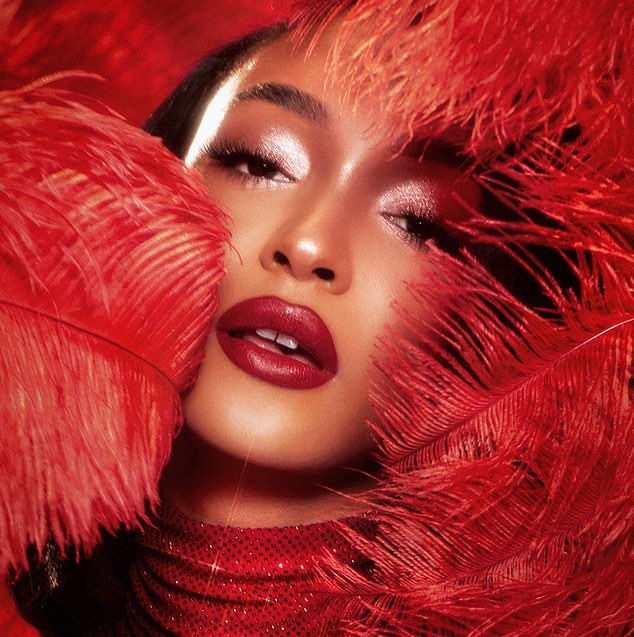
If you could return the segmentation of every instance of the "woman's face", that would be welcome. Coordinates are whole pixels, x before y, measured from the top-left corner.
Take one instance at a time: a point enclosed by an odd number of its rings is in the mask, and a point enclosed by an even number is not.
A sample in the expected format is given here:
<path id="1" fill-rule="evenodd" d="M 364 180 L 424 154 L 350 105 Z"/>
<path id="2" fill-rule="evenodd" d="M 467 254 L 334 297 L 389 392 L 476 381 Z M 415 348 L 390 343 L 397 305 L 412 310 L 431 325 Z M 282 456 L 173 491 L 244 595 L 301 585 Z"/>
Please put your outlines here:
<path id="1" fill-rule="evenodd" d="M 373 414 L 368 397 L 369 379 L 378 339 L 395 320 L 394 304 L 407 298 L 404 282 L 425 275 L 425 245 L 433 240 L 440 223 L 467 215 L 459 199 L 477 206 L 480 191 L 450 163 L 395 153 L 395 145 L 372 134 L 370 111 L 351 107 L 335 89 L 323 89 L 329 40 L 326 34 L 309 57 L 295 51 L 286 36 L 262 48 L 221 86 L 186 160 L 199 169 L 212 196 L 232 218 L 232 241 L 226 253 L 226 276 L 220 290 L 219 307 L 198 380 L 185 401 L 186 424 L 204 440 L 227 453 L 269 467 L 313 472 L 353 463 L 369 455 L 373 444 L 367 421 Z"/>

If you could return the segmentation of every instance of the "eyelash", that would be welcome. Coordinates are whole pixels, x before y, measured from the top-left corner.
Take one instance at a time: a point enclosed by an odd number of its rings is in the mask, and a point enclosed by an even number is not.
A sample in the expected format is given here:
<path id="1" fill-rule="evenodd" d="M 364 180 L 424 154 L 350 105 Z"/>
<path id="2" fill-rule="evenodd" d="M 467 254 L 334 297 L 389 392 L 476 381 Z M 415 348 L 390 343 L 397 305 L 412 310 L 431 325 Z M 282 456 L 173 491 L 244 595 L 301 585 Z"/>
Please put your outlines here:
<path id="1" fill-rule="evenodd" d="M 219 143 L 208 144 L 204 149 L 204 153 L 232 176 L 245 183 L 268 184 L 272 182 L 285 183 L 296 181 L 295 177 L 274 158 L 259 150 L 250 149 L 245 145 L 225 142 Z M 279 173 L 284 178 L 278 179 L 266 175 L 266 173 L 272 174 Z M 242 163 L 246 164 L 247 172 L 238 169 L 237 166 Z M 263 174 L 250 174 L 260 168 Z"/>

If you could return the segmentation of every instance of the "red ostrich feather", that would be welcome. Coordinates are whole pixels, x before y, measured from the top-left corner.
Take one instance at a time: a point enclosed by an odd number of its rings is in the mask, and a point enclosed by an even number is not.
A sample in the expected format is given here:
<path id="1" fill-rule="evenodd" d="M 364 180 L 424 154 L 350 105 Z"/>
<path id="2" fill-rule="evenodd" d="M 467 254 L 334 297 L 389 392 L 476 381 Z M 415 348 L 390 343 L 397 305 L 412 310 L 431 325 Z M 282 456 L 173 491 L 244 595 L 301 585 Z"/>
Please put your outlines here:
<path id="1" fill-rule="evenodd" d="M 386 337 L 373 394 L 385 477 L 370 496 L 377 530 L 374 538 L 352 536 L 374 565 L 370 575 L 329 563 L 324 569 L 334 595 L 348 600 L 345 629 L 348 635 L 627 635 L 634 630 L 633 547 L 634 419 L 632 404 L 634 320 L 632 129 L 634 4 L 621 0 L 594 3 L 491 0 L 367 0 L 310 2 L 298 22 L 307 33 L 326 24 L 323 17 L 347 10 L 332 75 L 358 99 L 371 96 L 388 116 L 376 125 L 431 136 L 469 130 L 464 156 L 473 175 L 515 214 L 501 219 L 496 210 L 484 210 L 458 229 L 473 244 L 508 254 L 541 292 L 542 309 L 517 299 L 466 251 L 456 258 L 431 250 L 438 274 L 410 285 L 413 302 L 401 311 L 413 338 Z M 14 335 L 1 352 L 8 357 L 21 338 L 28 353 L 21 382 L 12 382 L 20 366 L 7 365 L 10 418 L 23 413 L 28 387 L 43 380 L 33 374 L 59 374 L 38 402 L 31 400 L 26 424 L 5 433 L 5 458 L 18 467 L 2 475 L 5 560 L 20 563 L 27 540 L 41 544 L 49 526 L 61 541 L 94 540 L 95 524 L 132 520 L 153 488 L 177 417 L 177 389 L 167 378 L 191 378 L 190 363 L 177 354 L 197 351 L 180 342 L 162 356 L 146 341 L 142 316 L 163 301 L 180 315 L 164 326 L 166 339 L 181 337 L 175 327 L 210 315 L 211 296 L 196 311 L 168 296 L 174 284 L 196 296 L 200 288 L 185 285 L 184 267 L 198 283 L 203 270 L 211 278 L 203 293 L 211 291 L 220 237 L 200 220 L 209 202 L 157 146 L 109 115 L 93 112 L 46 88 L 9 95 L 3 108 L 21 113 L 19 119 L 2 117 L 2 149 L 9 194 L 2 210 L 4 270 L 11 290 L 27 302 L 2 305 Z M 129 273 L 123 263 L 145 253 L 96 242 L 103 234 L 97 213 L 111 199 L 107 209 L 122 225 L 175 200 L 193 237 L 214 249 L 186 251 L 160 265 L 143 257 Z M 84 423 L 102 415 L 104 403 L 115 404 L 116 418 L 105 419 L 125 440 L 94 450 L 91 424 L 77 439 L 77 454 L 64 451 L 70 421 Z M 128 495 L 128 441 L 144 441 L 141 453 L 156 459 L 130 471 L 142 486 Z M 543 247 L 558 252 L 573 276 L 567 284 L 533 255 Z M 153 439 L 156 429 L 138 432 L 138 410 L 148 409 L 164 423 L 163 444 Z M 34 500 L 11 485 L 33 468 Z M 82 477 L 82 492 L 65 492 L 75 480 L 59 480 L 56 458 L 69 475 Z M 78 296 L 96 312 L 100 331 L 89 330 Z M 87 226 L 64 225 L 73 211 L 86 209 Z M 111 381 L 96 384 L 88 401 L 82 393 L 91 374 Z M 140 393 L 110 398 L 109 389 L 131 386 Z M 56 414 L 58 428 L 49 433 L 40 414 Z M 12 59 L 15 68 L 27 68 L 32 52 Z M 13 38 L 21 14 L 14 11 L 7 23 Z M 135 303 L 122 308 L 121 281 Z M 170 244 L 148 238 L 149 254 Z M 73 124 L 60 130 L 57 115 L 62 110 Z M 351 58 L 345 46 L 353 38 L 362 43 Z M 147 297 L 140 281 L 164 291 Z M 415 307 L 437 309 L 431 322 Z M 100 493 L 113 479 L 109 505 Z M 16 51 L 38 47 L 18 38 Z M 66 400 L 77 392 L 83 411 Z M 173 319 L 157 310 L 151 321 Z M 110 465 L 115 478 L 98 474 Z M 71 238 L 90 235 L 84 246 Z M 70 304 L 50 303 L 58 294 Z M 138 177 L 147 185 L 129 189 Z M 96 501 L 86 497 L 98 485 Z M 26 122 L 28 134 L 15 131 Z"/>
<path id="2" fill-rule="evenodd" d="M 44 85 L 3 93 L 0 103 L 0 156 L 3 188 L 0 197 L 0 241 L 1 391 L 0 536 L 2 568 L 25 565 L 25 546 L 31 541 L 40 551 L 51 534 L 62 548 L 70 542 L 90 548 L 102 527 L 110 531 L 141 516 L 147 501 L 156 502 L 158 477 L 170 451 L 171 440 L 180 421 L 180 394 L 193 380 L 215 302 L 214 292 L 221 273 L 222 244 L 226 238 L 221 217 L 199 185 L 157 140 L 69 94 Z"/>
<path id="3" fill-rule="evenodd" d="M 446 136 L 465 130 L 464 165 L 509 211 L 484 210 L 457 228 L 472 247 L 455 259 L 434 249 L 427 256 L 436 264 L 436 273 L 411 284 L 412 301 L 400 311 L 410 328 L 410 338 L 386 337 L 373 394 L 378 415 L 375 425 L 386 476 L 369 499 L 376 509 L 377 534 L 370 540 L 355 536 L 375 565 L 370 575 L 329 563 L 333 593 L 349 597 L 348 635 L 625 635 L 634 630 L 634 395 L 634 200 L 632 111 L 634 106 L 633 37 L 634 5 L 620 0 L 586 5 L 565 1 L 550 3 L 464 0 L 415 1 L 369 0 L 355 3 L 328 0 L 310 5 L 296 20 L 301 33 L 312 37 L 342 13 L 342 25 L 333 54 L 332 78 L 356 99 L 379 103 L 377 126 L 387 134 L 406 128 L 412 137 Z M 472 250 L 503 253 L 520 267 L 514 286 L 539 288 L 541 309 L 509 292 L 488 269 L 471 256 Z M 536 257 L 546 249 L 555 252 L 568 273 L 567 282 Z"/>
<path id="4" fill-rule="evenodd" d="M 12 396 L 1 409 L 5 424 L 1 464 L 0 567 L 23 566 L 26 543 L 33 542 L 40 548 L 51 530 L 62 547 L 69 541 L 90 548 L 102 526 L 113 529 L 121 523 L 132 524 L 148 499 L 156 499 L 156 480 L 180 417 L 177 393 L 193 373 L 205 324 L 210 317 L 222 230 L 199 220 L 216 216 L 209 200 L 172 157 L 101 107 L 48 89 L 2 96 L 0 150 L 4 168 L 2 180 L 2 314 L 4 347 L 0 367 L 4 397 Z M 56 82 L 99 99 L 140 125 L 198 59 L 217 45 L 283 18 L 289 7 L 289 1 L 203 2 L 119 2 L 104 4 L 69 0 L 42 1 L 0 0 L 0 89 L 16 89 L 47 74 L 79 69 L 90 74 L 68 74 Z M 126 199 L 124 209 L 141 223 L 164 216 L 163 227 L 149 230 L 146 243 L 129 233 L 130 249 L 137 245 L 137 256 L 150 255 L 150 233 L 190 227 L 190 240 L 183 239 L 182 256 L 169 260 L 177 245 L 165 245 L 160 267 L 183 267 L 184 278 L 174 271 L 163 281 L 167 299 L 186 281 L 197 284 L 183 297 L 191 300 L 190 308 L 178 304 L 140 329 L 144 312 L 139 307 L 136 330 L 127 329 L 124 308 L 119 305 L 117 323 L 111 323 L 104 304 L 119 293 L 117 280 L 100 281 L 101 257 L 73 265 L 72 259 L 91 258 L 99 243 L 89 244 L 81 255 L 78 242 L 58 265 L 52 257 L 34 266 L 28 260 L 48 249 L 46 239 L 35 240 L 42 228 L 28 221 L 29 214 L 38 215 L 37 223 L 51 228 L 50 243 L 62 238 L 67 196 L 91 215 L 102 210 L 116 220 L 117 198 Z M 156 337 L 147 351 L 134 340 L 154 328 L 183 320 L 187 312 L 190 334 L 170 334 L 165 345 Z M 3 603 L 0 612 L 2 634 L 27 634 L 30 629 L 14 617 L 12 605 Z M 59 279 L 52 288 L 48 306 L 28 284 L 52 286 L 45 268 L 52 264 Z M 89 308 L 105 316 L 104 332 L 92 337 Z M 104 376 L 96 394 L 80 390 L 85 376 L 95 381 Z M 35 381 L 50 389 L 37 401 L 26 389 Z M 115 329 L 130 348 L 128 357 L 116 339 L 108 346 L 109 330 Z M 43 318 L 52 309 L 60 290 L 63 296 L 55 321 Z M 155 297 L 144 296 L 140 303 L 162 301 L 155 306 L 158 313 L 168 302 L 157 293 Z M 131 388 L 118 397 L 116 388 L 139 379 L 136 398 Z M 72 148 L 75 162 L 64 173 L 64 154 Z M 20 279 L 7 257 L 18 260 L 26 278 Z M 11 306 L 14 292 L 31 310 Z M 136 274 L 150 273 L 150 263 L 138 262 Z M 22 400 L 28 398 L 30 407 L 20 424 Z M 102 166 L 103 173 L 87 172 L 91 161 Z M 64 416 L 80 419 L 80 428 L 62 421 Z M 92 278 L 79 282 L 72 277 L 85 271 Z M 50 422 L 41 409 L 59 414 Z M 95 418 L 107 426 L 92 431 Z M 68 290 L 64 290 L 64 268 L 68 269 Z M 145 423 L 138 432 L 130 418 Z M 71 309 L 76 323 L 65 323 Z M 126 252 L 123 236 L 116 249 Z M 201 276 L 196 283 L 192 274 L 199 267 Z M 81 170 L 74 186 L 73 170 Z M 47 184 L 48 171 L 57 176 Z M 86 204 L 82 197 L 98 197 Z M 83 312 L 83 302 L 94 304 Z M 23 382 L 22 399 L 16 391 Z M 42 352 L 34 351 L 39 338 Z M 138 188 L 131 196 L 127 187 Z M 106 81 L 95 81 L 94 73 Z"/>
<path id="5" fill-rule="evenodd" d="M 81 0 L 0 0 L 0 88 L 13 89 L 32 81 L 43 75 L 77 69 L 97 74 L 104 78 L 105 82 L 88 81 L 77 78 L 68 85 L 103 101 L 123 115 L 132 123 L 141 125 L 186 73 L 210 50 L 257 29 L 262 28 L 282 19 L 288 14 L 292 0 L 216 0 L 212 2 L 208 0 L 164 0 L 159 4 L 151 0 L 92 2 Z"/>

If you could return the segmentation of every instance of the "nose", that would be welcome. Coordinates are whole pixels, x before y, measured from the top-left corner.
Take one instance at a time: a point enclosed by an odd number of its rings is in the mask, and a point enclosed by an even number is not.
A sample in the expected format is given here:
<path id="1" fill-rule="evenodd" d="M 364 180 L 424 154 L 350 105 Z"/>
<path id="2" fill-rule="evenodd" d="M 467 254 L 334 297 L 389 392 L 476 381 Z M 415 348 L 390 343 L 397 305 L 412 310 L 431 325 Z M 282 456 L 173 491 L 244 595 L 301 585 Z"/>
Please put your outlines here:
<path id="1" fill-rule="evenodd" d="M 333 203 L 317 202 L 311 204 L 304 202 L 295 206 L 289 206 L 289 212 L 284 215 L 264 246 L 261 255 L 261 264 L 267 271 L 288 275 L 299 281 L 316 283 L 333 294 L 341 294 L 349 288 L 352 280 L 352 268 L 349 239 L 345 229 L 345 221 L 342 217 L 342 208 Z"/>

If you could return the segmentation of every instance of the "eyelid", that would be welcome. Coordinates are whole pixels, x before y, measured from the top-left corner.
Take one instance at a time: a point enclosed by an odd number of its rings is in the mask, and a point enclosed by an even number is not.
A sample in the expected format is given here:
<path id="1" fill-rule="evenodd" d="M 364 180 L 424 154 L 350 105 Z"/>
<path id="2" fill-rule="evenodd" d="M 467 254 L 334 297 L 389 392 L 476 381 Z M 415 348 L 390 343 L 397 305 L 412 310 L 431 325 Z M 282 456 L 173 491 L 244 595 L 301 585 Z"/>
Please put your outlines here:
<path id="1" fill-rule="evenodd" d="M 437 204 L 438 206 L 436 191 L 433 182 L 410 182 L 400 183 L 381 195 L 378 200 L 378 205 L 381 210 L 394 210 L 396 214 L 400 213 L 409 214 L 413 214 L 420 217 L 434 217 L 437 213 Z"/>
<path id="2" fill-rule="evenodd" d="M 251 135 L 236 135 L 228 134 L 224 136 L 222 134 L 209 142 L 208 147 L 226 147 L 237 148 L 241 151 L 261 158 L 280 167 L 280 170 L 296 181 L 303 179 L 309 174 L 311 166 L 310 155 L 302 142 L 293 132 L 283 128 L 275 128 Z"/>
<path id="3" fill-rule="evenodd" d="M 261 136 L 260 141 L 261 148 L 267 153 L 274 157 L 278 162 L 287 172 L 292 173 L 297 180 L 304 179 L 308 174 L 311 164 L 309 154 L 300 140 L 291 131 L 284 129 L 276 128 L 267 132 Z"/>
<path id="4" fill-rule="evenodd" d="M 204 154 L 219 165 L 222 169 L 227 170 L 235 174 L 238 179 L 258 182 L 287 183 L 293 182 L 298 179 L 281 165 L 280 162 L 276 156 L 270 156 L 259 149 L 253 149 L 241 144 L 235 145 L 231 142 L 224 142 L 220 141 L 205 145 L 203 149 Z M 249 163 L 249 159 L 254 159 L 264 164 L 268 164 L 278 172 L 284 176 L 284 179 L 274 179 L 262 176 L 250 175 L 236 169 L 230 164 L 245 162 Z"/>
<path id="5" fill-rule="evenodd" d="M 415 181 L 401 182 L 382 194 L 377 201 L 378 209 L 388 228 L 406 242 L 412 244 L 418 250 L 425 249 L 429 241 L 444 236 L 446 229 L 443 225 L 444 217 L 438 207 L 439 203 L 433 181 Z"/>

